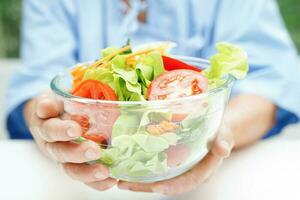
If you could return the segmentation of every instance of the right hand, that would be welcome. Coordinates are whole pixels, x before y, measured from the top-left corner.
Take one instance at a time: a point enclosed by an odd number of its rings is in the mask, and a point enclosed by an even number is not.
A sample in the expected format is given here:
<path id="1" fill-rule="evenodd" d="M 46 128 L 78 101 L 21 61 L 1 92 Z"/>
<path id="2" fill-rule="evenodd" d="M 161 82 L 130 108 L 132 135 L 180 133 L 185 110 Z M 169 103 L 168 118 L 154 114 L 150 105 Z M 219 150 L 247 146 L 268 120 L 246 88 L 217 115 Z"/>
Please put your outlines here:
<path id="1" fill-rule="evenodd" d="M 93 188 L 102 191 L 113 187 L 117 182 L 115 179 L 109 178 L 109 171 L 106 166 L 99 164 L 90 165 L 85 162 L 96 160 L 100 157 L 100 148 L 95 142 L 85 142 L 78 144 L 71 141 L 81 136 L 82 132 L 80 125 L 74 121 L 61 119 L 59 114 L 63 113 L 63 103 L 57 100 L 52 93 L 45 93 L 35 99 L 28 102 L 25 107 L 24 114 L 29 128 L 38 146 L 43 153 L 51 159 L 62 165 L 67 174 L 74 179 L 80 181 Z"/>

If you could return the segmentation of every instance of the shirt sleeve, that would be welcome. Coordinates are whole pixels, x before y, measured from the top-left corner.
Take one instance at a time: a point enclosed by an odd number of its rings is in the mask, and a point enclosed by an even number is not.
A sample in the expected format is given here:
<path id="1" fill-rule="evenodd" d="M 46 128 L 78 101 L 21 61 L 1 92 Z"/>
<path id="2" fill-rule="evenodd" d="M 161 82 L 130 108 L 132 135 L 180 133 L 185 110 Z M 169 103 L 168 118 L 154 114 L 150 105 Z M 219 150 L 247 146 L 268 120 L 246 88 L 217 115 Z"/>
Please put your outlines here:
<path id="1" fill-rule="evenodd" d="M 14 111 L 21 111 L 17 108 L 24 102 L 36 96 L 41 92 L 50 89 L 49 85 L 52 78 L 58 73 L 62 71 L 66 68 L 75 64 L 76 56 L 76 32 L 72 21 L 71 12 L 69 12 L 63 4 L 64 1 L 54 0 L 49 1 L 23 0 L 22 42 L 21 47 L 21 57 L 22 65 L 13 75 L 7 93 L 7 104 L 6 113 L 8 115 Z M 14 120 L 7 125 L 14 126 Z"/>
<path id="2" fill-rule="evenodd" d="M 231 0 L 227 1 L 219 1 L 217 12 L 212 30 L 212 38 L 204 54 L 208 57 L 216 51 L 214 44 L 220 41 L 227 41 L 238 45 L 245 49 L 248 53 L 250 65 L 250 71 L 248 76 L 245 80 L 237 81 L 233 89 L 233 95 L 244 93 L 249 93 L 258 95 L 267 98 L 276 104 L 278 108 L 276 117 L 277 121 L 276 126 L 265 136 L 267 137 L 279 133 L 287 124 L 298 122 L 300 115 L 300 108 L 299 104 L 300 96 L 300 67 L 297 52 L 285 27 L 275 0 L 253 0 L 249 1 Z"/>

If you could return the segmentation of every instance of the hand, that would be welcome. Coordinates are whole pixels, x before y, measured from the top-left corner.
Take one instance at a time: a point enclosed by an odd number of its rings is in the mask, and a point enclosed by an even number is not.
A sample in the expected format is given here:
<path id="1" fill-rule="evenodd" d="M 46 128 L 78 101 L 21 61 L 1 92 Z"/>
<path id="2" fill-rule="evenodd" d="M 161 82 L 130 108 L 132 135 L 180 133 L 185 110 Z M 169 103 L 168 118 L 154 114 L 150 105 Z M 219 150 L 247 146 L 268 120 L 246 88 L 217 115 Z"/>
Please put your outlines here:
<path id="1" fill-rule="evenodd" d="M 90 165 L 84 163 L 86 162 L 98 159 L 100 156 L 100 148 L 95 142 L 86 142 L 79 144 L 72 142 L 75 139 L 81 136 L 82 131 L 80 125 L 74 121 L 61 119 L 60 115 L 63 111 L 63 103 L 54 98 L 53 93 L 46 93 L 27 103 L 24 110 L 25 117 L 32 134 L 41 151 L 48 157 L 62 165 L 67 174 L 74 179 L 82 182 L 91 187 L 101 191 L 113 187 L 117 182 L 115 179 L 109 178 L 109 171 L 107 167 L 99 164 Z"/>
<path id="2" fill-rule="evenodd" d="M 213 145 L 212 149 L 206 157 L 197 165 L 192 169 L 184 174 L 169 180 L 162 181 L 153 183 L 132 183 L 120 181 L 118 184 L 119 188 L 133 191 L 146 192 L 154 192 L 163 194 L 168 195 L 176 195 L 187 192 L 193 189 L 202 183 L 206 181 L 221 164 L 223 160 L 229 156 L 234 144 L 232 132 L 228 128 L 223 125 L 219 130 L 218 137 L 215 141 Z"/>

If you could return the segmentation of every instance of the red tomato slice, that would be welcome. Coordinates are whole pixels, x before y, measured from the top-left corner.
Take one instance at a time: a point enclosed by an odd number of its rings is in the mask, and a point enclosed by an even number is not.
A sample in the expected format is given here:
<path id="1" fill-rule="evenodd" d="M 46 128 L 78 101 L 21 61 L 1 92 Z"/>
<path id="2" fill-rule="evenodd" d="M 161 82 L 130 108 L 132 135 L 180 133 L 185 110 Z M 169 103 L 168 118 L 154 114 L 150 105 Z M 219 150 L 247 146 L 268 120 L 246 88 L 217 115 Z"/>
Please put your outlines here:
<path id="1" fill-rule="evenodd" d="M 72 94 L 76 96 L 93 99 L 108 100 L 112 100 L 116 101 L 118 99 L 115 93 L 112 88 L 108 85 L 100 81 L 94 80 L 88 80 L 84 81 L 77 87 L 73 90 Z"/>
<path id="2" fill-rule="evenodd" d="M 85 139 L 93 141 L 101 145 L 106 146 L 107 146 L 108 142 L 107 144 L 107 140 L 106 137 L 102 134 L 86 134 L 82 136 L 85 138 Z"/>
<path id="3" fill-rule="evenodd" d="M 89 118 L 85 116 L 75 115 L 71 115 L 70 118 L 71 120 L 75 121 L 81 126 L 83 134 L 87 132 L 88 131 L 90 127 Z"/>
<path id="4" fill-rule="evenodd" d="M 148 89 L 148 93 L 147 94 L 148 100 L 158 100 L 173 99 L 177 98 L 190 96 L 202 93 L 207 90 L 208 86 L 208 82 L 207 78 L 200 73 L 192 70 L 182 69 L 179 70 L 175 70 L 164 73 L 153 80 Z"/>
<path id="5" fill-rule="evenodd" d="M 171 121 L 174 122 L 180 122 L 184 120 L 188 115 L 187 113 L 174 113 L 173 112 Z"/>
<path id="6" fill-rule="evenodd" d="M 199 68 L 188 64 L 176 59 L 170 57 L 164 56 L 162 56 L 163 61 L 165 70 L 170 71 L 180 69 L 187 69 L 200 72 L 203 70 Z"/>

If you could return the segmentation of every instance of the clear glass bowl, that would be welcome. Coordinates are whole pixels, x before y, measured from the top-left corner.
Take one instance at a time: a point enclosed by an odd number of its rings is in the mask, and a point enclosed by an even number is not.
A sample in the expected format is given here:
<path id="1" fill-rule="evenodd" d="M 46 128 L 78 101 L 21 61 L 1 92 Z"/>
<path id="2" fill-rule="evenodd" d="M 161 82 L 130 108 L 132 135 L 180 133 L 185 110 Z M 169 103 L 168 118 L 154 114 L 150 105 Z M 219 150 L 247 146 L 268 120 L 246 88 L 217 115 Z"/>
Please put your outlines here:
<path id="1" fill-rule="evenodd" d="M 224 84 L 205 93 L 193 96 L 170 100 L 146 101 L 137 101 L 135 102 L 94 100 L 73 96 L 70 94 L 72 79 L 70 73 L 57 75 L 50 84 L 53 91 L 64 103 L 64 116 L 73 119 L 81 124 L 83 131 L 85 135 L 101 135 L 107 140 L 107 144 L 98 145 L 102 148 L 102 157 L 96 161 L 109 166 L 111 177 L 122 180 L 133 182 L 154 182 L 169 179 L 177 176 L 192 168 L 195 164 L 201 161 L 209 151 L 218 129 L 222 120 L 223 113 L 229 97 L 234 78 L 231 76 L 224 77 Z M 209 62 L 205 60 L 191 57 L 184 57 L 178 56 L 177 58 L 185 62 L 203 69 L 209 66 Z"/>

